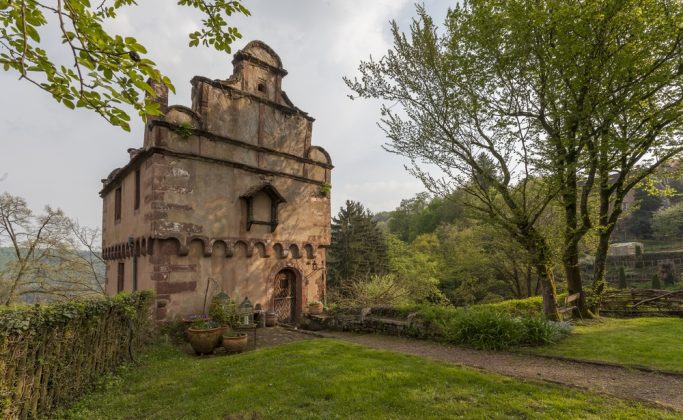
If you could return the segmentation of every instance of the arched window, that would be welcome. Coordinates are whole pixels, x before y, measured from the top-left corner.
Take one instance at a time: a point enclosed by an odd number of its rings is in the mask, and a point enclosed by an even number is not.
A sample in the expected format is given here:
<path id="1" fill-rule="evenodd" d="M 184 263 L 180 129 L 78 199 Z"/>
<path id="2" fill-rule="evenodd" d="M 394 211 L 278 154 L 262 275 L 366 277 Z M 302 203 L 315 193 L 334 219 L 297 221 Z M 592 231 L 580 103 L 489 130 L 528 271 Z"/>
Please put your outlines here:
<path id="1" fill-rule="evenodd" d="M 270 183 L 265 183 L 252 188 L 239 198 L 246 200 L 246 228 L 248 232 L 254 224 L 266 225 L 270 226 L 270 231 L 274 232 L 278 224 L 278 205 L 287 202 L 276 189 Z"/>

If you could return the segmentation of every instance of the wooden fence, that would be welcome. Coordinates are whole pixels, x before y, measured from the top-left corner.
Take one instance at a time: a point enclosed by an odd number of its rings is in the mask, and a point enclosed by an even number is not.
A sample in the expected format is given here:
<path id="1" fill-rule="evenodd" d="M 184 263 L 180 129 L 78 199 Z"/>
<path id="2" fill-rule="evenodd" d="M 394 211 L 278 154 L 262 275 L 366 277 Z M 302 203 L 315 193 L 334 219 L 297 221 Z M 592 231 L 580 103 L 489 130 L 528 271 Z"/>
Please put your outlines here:
<path id="1" fill-rule="evenodd" d="M 668 315 L 683 316 L 683 290 L 672 291 L 666 290 L 644 289 L 623 289 L 619 290 L 607 290 L 602 297 L 600 308 L 601 313 L 607 315 L 627 316 L 650 315 L 657 315 L 655 314 Z"/>

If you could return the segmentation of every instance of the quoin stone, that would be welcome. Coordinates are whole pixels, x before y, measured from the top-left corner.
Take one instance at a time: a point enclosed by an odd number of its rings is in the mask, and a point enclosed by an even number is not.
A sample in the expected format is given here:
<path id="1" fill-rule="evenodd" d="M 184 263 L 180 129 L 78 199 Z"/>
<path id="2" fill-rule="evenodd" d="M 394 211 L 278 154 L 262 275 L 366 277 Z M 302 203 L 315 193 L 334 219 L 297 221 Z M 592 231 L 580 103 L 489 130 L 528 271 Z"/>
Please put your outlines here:
<path id="1" fill-rule="evenodd" d="M 168 90 L 162 85 L 150 83 L 164 116 L 148 116 L 142 148 L 128 150 L 130 159 L 126 166 L 113 171 L 103 182 L 103 254 L 107 267 L 106 289 L 109 294 L 138 289 L 153 289 L 156 293 L 156 318 L 167 320 L 205 311 L 212 296 L 222 290 L 239 302 L 246 297 L 266 310 L 276 310 L 280 322 L 296 324 L 307 310 L 307 302 L 325 299 L 325 248 L 330 244 L 330 198 L 332 161 L 323 148 L 311 144 L 313 118 L 295 106 L 281 89 L 282 79 L 287 73 L 278 55 L 263 42 L 253 41 L 235 54 L 233 75 L 226 80 L 213 80 L 199 76 L 193 77 L 191 108 L 168 104 Z"/>

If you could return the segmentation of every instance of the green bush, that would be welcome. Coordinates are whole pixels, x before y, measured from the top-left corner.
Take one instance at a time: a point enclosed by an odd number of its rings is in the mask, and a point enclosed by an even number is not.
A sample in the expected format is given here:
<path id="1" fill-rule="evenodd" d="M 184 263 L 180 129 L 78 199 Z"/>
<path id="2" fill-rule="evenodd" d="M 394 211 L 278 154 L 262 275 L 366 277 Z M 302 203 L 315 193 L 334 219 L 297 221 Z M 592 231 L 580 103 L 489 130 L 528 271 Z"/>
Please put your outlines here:
<path id="1" fill-rule="evenodd" d="M 113 297 L 70 301 L 56 304 L 14 307 L 0 311 L 0 418 L 25 418 L 48 417 L 54 408 L 71 400 L 93 386 L 101 374 L 111 371 L 122 362 L 129 361 L 149 336 L 150 316 L 153 293 L 145 292 L 123 293 Z"/>
<path id="2" fill-rule="evenodd" d="M 534 296 L 523 299 L 512 299 L 496 303 L 476 305 L 476 308 L 485 309 L 490 309 L 499 312 L 504 312 L 513 316 L 524 317 L 541 317 L 543 314 L 543 304 L 541 296 Z"/>
<path id="3" fill-rule="evenodd" d="M 621 289 L 626 289 L 627 287 L 627 283 L 625 270 L 623 266 L 619 268 L 618 277 L 618 288 Z"/>
<path id="4" fill-rule="evenodd" d="M 474 306 L 468 309 L 433 305 L 426 305 L 405 307 L 401 310 L 416 313 L 416 318 L 422 324 L 412 332 L 416 336 L 432 338 L 484 350 L 497 350 L 520 346 L 535 346 L 548 344 L 556 342 L 569 333 L 570 325 L 566 323 L 560 323 L 547 321 L 538 315 L 538 309 L 534 309 L 534 298 L 529 302 L 504 305 L 499 304 Z M 511 312 L 526 313 L 532 313 L 527 316 L 521 316 Z"/>
<path id="5" fill-rule="evenodd" d="M 475 311 L 470 311 L 458 317 L 454 323 L 454 329 L 449 336 L 455 343 L 462 344 L 479 349 L 490 350 L 495 350 L 507 348 L 517 345 L 522 342 L 525 332 L 517 318 L 514 318 L 505 313 L 489 310 L 477 310 Z"/>
<path id="6" fill-rule="evenodd" d="M 652 278 L 652 283 L 651 285 L 652 289 L 661 289 L 661 282 L 658 275 L 656 274 L 654 274 Z"/>
<path id="7" fill-rule="evenodd" d="M 488 350 L 497 350 L 520 346 L 535 346 L 548 344 L 556 342 L 568 333 L 568 325 L 552 322 L 539 318 L 515 317 L 503 312 L 488 310 L 473 310 L 458 316 L 453 324 L 455 328 L 451 336 L 454 343 L 467 345 L 474 348 Z"/>

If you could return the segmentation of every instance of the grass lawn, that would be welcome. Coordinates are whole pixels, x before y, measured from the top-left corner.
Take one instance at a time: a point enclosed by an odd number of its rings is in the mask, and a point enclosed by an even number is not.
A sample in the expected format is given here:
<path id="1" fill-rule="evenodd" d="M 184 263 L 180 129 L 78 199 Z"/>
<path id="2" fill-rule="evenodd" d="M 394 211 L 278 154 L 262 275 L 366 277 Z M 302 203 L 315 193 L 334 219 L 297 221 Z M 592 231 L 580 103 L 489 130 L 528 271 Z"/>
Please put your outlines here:
<path id="1" fill-rule="evenodd" d="M 68 410 L 59 413 L 59 417 L 88 419 L 111 418 L 236 418 L 240 419 L 261 418 L 455 418 L 606 418 L 615 419 L 638 418 L 677 418 L 674 413 L 616 399 L 594 395 L 563 387 L 531 383 L 426 360 L 418 357 L 368 349 L 360 346 L 333 340 L 323 339 L 303 341 L 234 356 L 200 358 L 184 354 L 168 345 L 159 345 L 143 356 L 141 365 L 122 369 L 95 392 L 85 397 Z"/>
<path id="2" fill-rule="evenodd" d="M 679 318 L 655 317 L 644 317 L 628 319 L 605 318 L 576 326 L 571 335 L 556 344 L 532 349 L 531 352 L 535 353 L 567 357 L 596 361 L 602 361 L 633 366 L 641 366 L 672 371 L 683 372 L 683 319 Z"/>

